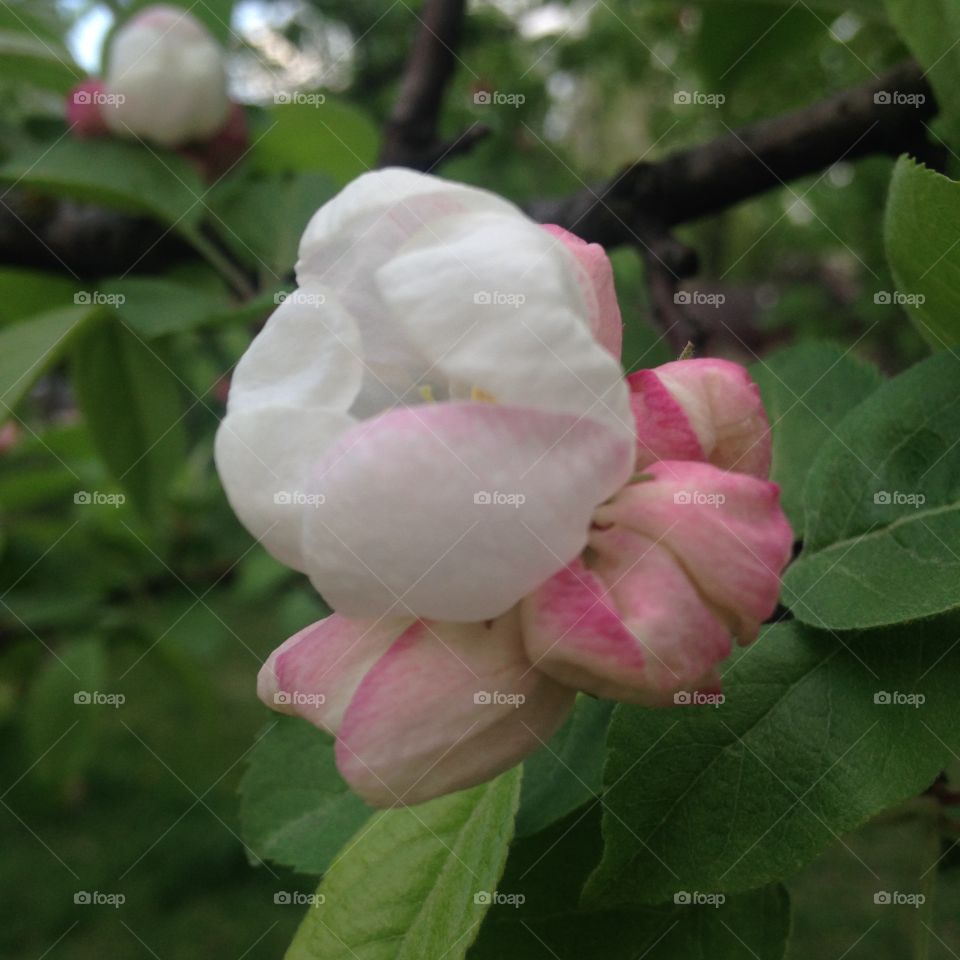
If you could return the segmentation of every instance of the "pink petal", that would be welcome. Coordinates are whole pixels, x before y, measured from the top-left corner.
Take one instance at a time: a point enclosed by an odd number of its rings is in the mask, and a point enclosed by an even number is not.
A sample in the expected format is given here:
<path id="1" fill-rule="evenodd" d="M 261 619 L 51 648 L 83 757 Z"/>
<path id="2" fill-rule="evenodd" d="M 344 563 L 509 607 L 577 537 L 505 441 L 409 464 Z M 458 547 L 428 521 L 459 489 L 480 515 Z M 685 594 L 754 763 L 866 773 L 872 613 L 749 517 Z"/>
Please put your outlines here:
<path id="1" fill-rule="evenodd" d="M 723 616 L 732 630 L 744 643 L 755 636 L 760 624 L 774 611 L 779 593 L 780 575 L 791 555 L 792 531 L 779 505 L 779 487 L 748 475 L 723 471 L 710 465 L 692 462 L 664 461 L 646 468 L 653 479 L 626 486 L 613 500 L 598 509 L 594 518 L 600 528 L 614 524 L 666 547 L 689 576 L 701 597 Z"/>
<path id="2" fill-rule="evenodd" d="M 307 627 L 291 637 L 272 653 L 261 669 L 258 678 L 258 696 L 268 707 L 281 713 L 299 716 L 335 735 L 351 698 L 365 675 L 390 646 L 410 625 L 410 619 L 353 620 L 334 614 Z"/>
<path id="3" fill-rule="evenodd" d="M 340 726 L 336 752 L 339 769 L 354 790 L 373 806 L 386 807 L 414 804 L 485 781 L 511 767 L 548 740 L 566 718 L 576 696 L 573 690 L 559 685 L 531 666 L 523 649 L 517 608 L 494 621 L 468 624 L 420 621 L 410 627 L 368 673 L 354 696 Z"/>
<path id="4" fill-rule="evenodd" d="M 723 469 L 749 474 L 765 479 L 769 472 L 771 453 L 770 429 L 758 389 L 743 366 L 719 359 L 691 359 L 676 361 L 659 366 L 652 371 L 686 415 L 690 427 L 697 438 L 708 462 Z M 676 455 L 674 459 L 688 459 L 687 455 Z"/>
<path id="5" fill-rule="evenodd" d="M 621 358 L 623 326 L 615 289 L 611 263 L 602 246 L 596 243 L 588 243 L 572 233 L 557 225 L 547 224 L 542 227 L 560 241 L 574 257 L 580 269 L 577 276 L 578 283 L 589 308 L 591 329 L 596 340 L 617 359 Z"/>
<path id="6" fill-rule="evenodd" d="M 660 460 L 705 460 L 706 456 L 698 438 L 683 408 L 653 370 L 641 370 L 627 377 L 631 391 L 630 400 L 637 427 L 637 458 L 636 469 L 640 471 L 653 462 Z"/>
<path id="7" fill-rule="evenodd" d="M 616 492 L 629 476 L 633 459 L 632 439 L 591 420 L 567 414 L 488 403 L 446 402 L 393 409 L 345 431 L 314 465 L 311 489 L 323 497 L 323 505 L 304 517 L 304 565 L 315 587 L 335 610 L 349 616 L 405 615 L 468 622 L 497 617 L 580 553 L 586 544 L 593 509 Z"/>
<path id="8" fill-rule="evenodd" d="M 93 138 L 107 135 L 109 130 L 103 117 L 101 103 L 99 99 L 105 92 L 104 82 L 99 79 L 91 78 L 78 83 L 68 94 L 66 105 L 66 119 L 74 135 L 79 138 Z"/>
<path id="9" fill-rule="evenodd" d="M 616 527 L 592 537 L 592 570 L 587 570 L 579 560 L 551 579 L 522 603 L 526 651 L 536 667 L 558 680 L 601 697 L 653 706 L 671 703 L 674 691 L 693 691 L 716 685 L 716 665 L 730 653 L 728 630 L 703 601 L 669 551 L 640 536 Z"/>

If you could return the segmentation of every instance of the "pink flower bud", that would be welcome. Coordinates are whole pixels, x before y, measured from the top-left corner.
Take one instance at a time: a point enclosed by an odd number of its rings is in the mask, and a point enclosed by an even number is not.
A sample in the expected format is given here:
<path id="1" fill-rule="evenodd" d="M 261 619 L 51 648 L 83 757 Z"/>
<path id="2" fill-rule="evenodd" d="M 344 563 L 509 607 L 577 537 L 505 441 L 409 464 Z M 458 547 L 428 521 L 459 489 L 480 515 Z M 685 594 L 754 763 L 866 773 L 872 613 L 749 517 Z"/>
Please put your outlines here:
<path id="1" fill-rule="evenodd" d="M 103 115 L 104 83 L 101 79 L 90 78 L 76 85 L 68 95 L 66 103 L 66 119 L 75 136 L 82 138 L 93 138 L 107 135 L 109 130 Z"/>

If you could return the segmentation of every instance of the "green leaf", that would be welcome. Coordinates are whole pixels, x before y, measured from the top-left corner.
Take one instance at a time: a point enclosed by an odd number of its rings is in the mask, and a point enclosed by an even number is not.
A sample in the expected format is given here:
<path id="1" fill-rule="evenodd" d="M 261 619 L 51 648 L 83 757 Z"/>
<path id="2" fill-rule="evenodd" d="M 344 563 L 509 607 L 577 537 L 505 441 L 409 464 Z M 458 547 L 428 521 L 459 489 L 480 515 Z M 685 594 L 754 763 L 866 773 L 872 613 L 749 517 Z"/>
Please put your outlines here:
<path id="1" fill-rule="evenodd" d="M 518 836 L 524 836 L 540 830 L 598 796 L 602 787 L 602 773 L 607 726 L 614 706 L 612 702 L 580 695 L 572 714 L 548 744 L 529 757 L 524 764 L 523 786 L 516 830 Z"/>
<path id="2" fill-rule="evenodd" d="M 58 274 L 13 267 L 5 267 L 0 270 L 0 323 L 21 320 L 39 313 L 55 310 L 74 303 L 74 294 L 78 285 L 71 278 Z"/>
<path id="3" fill-rule="evenodd" d="M 960 248 L 956 241 L 956 225 L 960 216 L 960 184 L 903 156 L 896 164 L 889 190 L 884 227 L 887 256 L 898 290 L 889 292 L 902 300 L 911 320 L 928 342 L 936 347 L 960 344 Z"/>
<path id="4" fill-rule="evenodd" d="M 956 148 L 960 143 L 960 49 L 955 42 L 960 34 L 960 6 L 953 0 L 884 0 L 884 5 L 891 20 L 913 55 L 925 70 L 925 74 L 933 89 L 938 105 L 938 125 L 948 142 Z"/>
<path id="5" fill-rule="evenodd" d="M 320 94 L 313 94 L 324 99 L 318 103 L 290 102 L 281 104 L 270 111 L 266 118 L 264 132 L 252 138 L 251 156 L 257 169 L 270 173 L 285 171 L 317 172 L 327 174 L 339 187 L 375 166 L 380 140 L 379 131 L 368 115 L 351 104 Z"/>
<path id="6" fill-rule="evenodd" d="M 602 955 L 607 960 L 735 960 L 778 960 L 783 954 L 789 923 L 789 902 L 785 891 L 777 886 L 738 895 L 702 897 L 699 890 L 683 890 L 690 902 L 585 908 L 579 902 L 583 881 L 601 853 L 598 810 L 576 815 L 513 846 L 498 891 L 500 902 L 492 907 L 483 924 L 480 936 L 469 954 L 469 960 L 581 960 Z"/>
<path id="7" fill-rule="evenodd" d="M 211 194 L 210 203 L 214 216 L 212 221 L 235 255 L 255 268 L 265 271 L 268 279 L 278 285 L 293 271 L 300 239 L 308 222 L 317 209 L 332 196 L 337 187 L 326 175 L 312 173 L 281 175 L 254 179 L 228 178 Z"/>
<path id="8" fill-rule="evenodd" d="M 323 874 L 341 847 L 373 813 L 348 787 L 337 771 L 332 739 L 305 721 L 282 716 L 262 733 L 250 755 L 250 764 L 241 784 L 241 823 L 244 840 L 258 857 L 276 862 L 308 874 Z"/>
<path id="9" fill-rule="evenodd" d="M 806 538 L 802 555 L 788 568 L 784 582 L 784 601 L 803 622 L 835 629 L 862 628 L 896 623 L 945 612 L 960 606 L 960 394 L 960 359 L 946 352 L 922 362 L 880 388 L 843 420 L 833 437 L 825 442 L 808 476 L 805 490 Z"/>
<path id="10" fill-rule="evenodd" d="M 6 327 L 0 331 L 0 422 L 6 419 L 32 385 L 62 354 L 78 331 L 94 316 L 101 313 L 100 309 L 87 306 L 74 306 L 41 314 Z"/>
<path id="11" fill-rule="evenodd" d="M 28 694 L 24 719 L 27 744 L 33 757 L 43 757 L 39 772 L 46 779 L 65 783 L 80 774 L 91 758 L 96 747 L 98 720 L 101 711 L 115 708 L 95 703 L 94 694 L 105 694 L 106 658 L 102 643 L 97 639 L 84 639 L 71 642 L 51 654 L 36 678 Z"/>
<path id="12" fill-rule="evenodd" d="M 82 140 L 65 137 L 53 143 L 33 144 L 17 153 L 0 166 L 0 183 L 109 206 L 126 212 L 148 214 L 178 228 L 187 235 L 198 224 L 204 213 L 203 195 L 205 190 L 195 170 L 179 156 L 137 143 L 128 143 L 113 139 Z"/>
<path id="13" fill-rule="evenodd" d="M 778 351 L 751 366 L 750 372 L 760 389 L 766 411 L 772 427 L 773 451 L 771 479 L 781 486 L 781 502 L 798 540 L 804 535 L 803 486 L 811 465 L 823 444 L 831 437 L 840 421 L 848 412 L 880 385 L 882 379 L 877 369 L 837 346 L 821 342 L 809 342 Z"/>
<path id="14" fill-rule="evenodd" d="M 169 334 L 193 330 L 219 320 L 229 308 L 225 300 L 209 293 L 197 285 L 187 285 L 153 277 L 125 277 L 120 279 L 104 281 L 99 292 L 116 299 L 118 311 L 133 330 L 147 340 Z"/>
<path id="15" fill-rule="evenodd" d="M 474 939 L 505 864 L 520 792 L 521 768 L 515 768 L 489 783 L 412 808 L 395 809 L 376 814 L 347 845 L 343 854 L 331 865 L 317 892 L 324 901 L 308 911 L 285 958 L 294 960 L 461 960 Z"/>
<path id="16" fill-rule="evenodd" d="M 6 29 L 5 17 L 0 19 L 0 76 L 21 83 L 26 83 L 64 93 L 83 78 L 83 72 L 73 61 L 67 49 L 58 42 L 45 40 L 28 32 Z"/>
<path id="17" fill-rule="evenodd" d="M 666 710 L 618 707 L 610 728 L 603 824 L 605 855 L 584 892 L 590 903 L 658 902 L 682 890 L 737 892 L 787 877 L 829 844 L 873 815 L 926 789 L 960 745 L 960 647 L 956 646 L 957 624 L 942 618 L 906 636 L 901 628 L 843 639 L 789 623 L 767 628 L 754 647 L 740 651 L 725 669 L 723 705 Z"/>
<path id="18" fill-rule="evenodd" d="M 113 318 L 95 326 L 80 342 L 74 354 L 73 385 L 95 446 L 113 475 L 129 494 L 142 516 L 155 521 L 161 512 L 169 483 L 184 459 L 186 443 L 182 420 L 183 412 L 178 377 L 164 357 L 161 344 L 148 345 L 120 321 Z"/>

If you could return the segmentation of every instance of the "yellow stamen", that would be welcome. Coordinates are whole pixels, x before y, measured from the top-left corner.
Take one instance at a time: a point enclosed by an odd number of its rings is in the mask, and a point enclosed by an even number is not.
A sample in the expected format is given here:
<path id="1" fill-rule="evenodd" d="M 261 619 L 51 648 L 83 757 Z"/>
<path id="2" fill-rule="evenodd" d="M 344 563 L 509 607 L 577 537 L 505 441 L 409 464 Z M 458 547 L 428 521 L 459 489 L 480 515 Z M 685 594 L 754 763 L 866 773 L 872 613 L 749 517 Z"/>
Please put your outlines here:
<path id="1" fill-rule="evenodd" d="M 479 402 L 495 403 L 496 399 L 495 396 L 479 387 L 475 386 L 471 386 L 471 392 L 470 397 L 472 401 Z"/>

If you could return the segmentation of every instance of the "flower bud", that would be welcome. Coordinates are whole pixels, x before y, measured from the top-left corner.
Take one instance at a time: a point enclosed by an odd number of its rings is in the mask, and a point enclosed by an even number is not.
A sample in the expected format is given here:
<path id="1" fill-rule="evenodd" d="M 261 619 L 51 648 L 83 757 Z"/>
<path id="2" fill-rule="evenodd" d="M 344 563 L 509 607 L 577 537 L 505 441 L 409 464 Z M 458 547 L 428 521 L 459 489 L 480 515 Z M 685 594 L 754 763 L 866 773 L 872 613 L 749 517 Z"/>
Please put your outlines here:
<path id="1" fill-rule="evenodd" d="M 202 24 L 187 11 L 168 5 L 150 6 L 133 18 L 117 32 L 110 46 L 106 91 L 116 98 L 115 106 L 102 112 L 107 125 L 114 134 L 131 138 L 140 138 L 170 148 L 209 139 L 227 123 L 230 109 L 223 51 Z"/>

